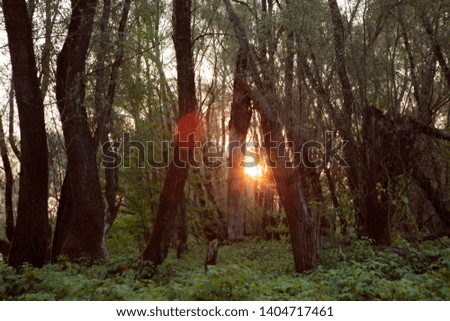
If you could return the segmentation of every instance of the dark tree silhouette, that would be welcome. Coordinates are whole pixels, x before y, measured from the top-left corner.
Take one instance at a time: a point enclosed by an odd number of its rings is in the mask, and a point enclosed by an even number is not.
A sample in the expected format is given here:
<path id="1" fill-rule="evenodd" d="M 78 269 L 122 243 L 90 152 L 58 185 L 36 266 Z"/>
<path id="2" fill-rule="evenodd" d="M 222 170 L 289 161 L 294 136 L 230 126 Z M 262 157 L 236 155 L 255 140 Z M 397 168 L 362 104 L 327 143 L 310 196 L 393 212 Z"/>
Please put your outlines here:
<path id="1" fill-rule="evenodd" d="M 21 138 L 21 153 L 19 195 L 17 214 L 17 220 L 8 261 L 10 265 L 17 267 L 26 262 L 38 267 L 42 266 L 45 261 L 45 256 L 48 246 L 48 236 L 50 232 L 47 209 L 48 187 L 48 179 L 47 146 L 44 116 L 44 108 L 39 83 L 33 46 L 31 21 L 30 23 L 26 4 L 24 0 L 4 0 L 3 9 L 13 72 L 13 79 L 19 115 Z"/>
<path id="2" fill-rule="evenodd" d="M 72 1 L 72 12 L 67 37 L 57 60 L 56 89 L 56 95 L 62 123 L 68 162 L 58 213 L 53 245 L 53 258 L 63 255 L 73 260 L 87 259 L 91 262 L 97 260 L 106 260 L 108 256 L 104 243 L 104 206 L 100 187 L 100 183 L 96 160 L 96 144 L 92 138 L 88 123 L 86 110 L 84 105 L 85 93 L 84 71 L 93 25 L 93 21 L 97 4 L 96 0 Z"/>
<path id="3" fill-rule="evenodd" d="M 192 46 L 191 27 L 191 0 L 174 0 L 173 5 L 173 24 L 174 30 L 173 39 L 176 53 L 177 71 L 178 103 L 178 128 L 179 134 L 175 143 L 174 154 L 175 159 L 170 163 L 161 193 L 159 206 L 151 237 L 142 255 L 143 261 L 150 261 L 157 265 L 162 263 L 167 256 L 173 231 L 177 211 L 184 194 L 183 191 L 186 180 L 188 176 L 189 166 L 188 160 L 193 146 L 187 140 L 195 137 L 189 134 L 194 134 L 196 125 L 194 112 L 195 112 L 197 104 L 195 92 L 195 79 Z"/>

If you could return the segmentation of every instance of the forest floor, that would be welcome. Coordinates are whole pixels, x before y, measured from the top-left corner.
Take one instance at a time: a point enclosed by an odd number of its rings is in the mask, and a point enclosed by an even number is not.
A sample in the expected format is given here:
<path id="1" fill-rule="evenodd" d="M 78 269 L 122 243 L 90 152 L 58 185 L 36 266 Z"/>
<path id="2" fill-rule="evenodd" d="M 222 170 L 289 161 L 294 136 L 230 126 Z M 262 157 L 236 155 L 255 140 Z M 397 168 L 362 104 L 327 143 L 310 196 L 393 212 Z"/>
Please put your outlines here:
<path id="1" fill-rule="evenodd" d="M 413 246 L 405 241 L 399 254 L 389 250 L 382 251 L 376 250 L 365 240 L 358 240 L 343 248 L 328 248 L 323 251 L 320 265 L 308 274 L 294 274 L 291 252 L 288 240 L 274 241 L 253 240 L 219 247 L 218 266 L 211 266 L 206 273 L 203 265 L 206 253 L 205 245 L 191 244 L 184 260 L 177 260 L 172 251 L 164 264 L 158 268 L 157 274 L 149 279 L 143 279 L 136 264 L 137 252 L 126 254 L 112 253 L 112 260 L 104 265 L 86 266 L 64 262 L 37 269 L 25 267 L 18 273 L 0 261 L 0 300 L 450 300 L 450 239 L 445 237 L 438 240 L 425 242 Z"/>

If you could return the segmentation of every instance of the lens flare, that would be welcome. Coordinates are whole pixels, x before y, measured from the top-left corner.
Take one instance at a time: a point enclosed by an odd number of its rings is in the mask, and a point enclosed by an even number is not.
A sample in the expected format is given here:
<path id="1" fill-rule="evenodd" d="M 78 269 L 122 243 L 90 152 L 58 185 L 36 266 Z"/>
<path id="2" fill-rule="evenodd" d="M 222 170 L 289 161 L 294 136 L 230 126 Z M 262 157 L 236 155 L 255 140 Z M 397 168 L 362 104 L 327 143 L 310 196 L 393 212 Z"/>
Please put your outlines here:
<path id="1" fill-rule="evenodd" d="M 244 167 L 244 173 L 250 178 L 254 179 L 258 179 L 262 177 L 263 173 L 262 169 L 260 165 L 258 165 L 254 166 Z"/>

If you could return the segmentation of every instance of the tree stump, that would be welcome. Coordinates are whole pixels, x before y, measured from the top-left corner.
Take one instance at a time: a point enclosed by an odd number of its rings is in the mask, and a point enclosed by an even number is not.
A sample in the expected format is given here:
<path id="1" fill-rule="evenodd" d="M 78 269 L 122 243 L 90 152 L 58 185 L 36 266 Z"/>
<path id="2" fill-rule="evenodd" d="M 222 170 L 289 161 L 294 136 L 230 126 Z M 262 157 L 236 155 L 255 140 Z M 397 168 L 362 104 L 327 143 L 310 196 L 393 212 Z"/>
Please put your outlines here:
<path id="1" fill-rule="evenodd" d="M 215 239 L 210 242 L 209 243 L 207 254 L 205 262 L 205 271 L 209 270 L 208 269 L 208 265 L 217 265 L 218 247 L 220 243 L 219 240 Z"/>

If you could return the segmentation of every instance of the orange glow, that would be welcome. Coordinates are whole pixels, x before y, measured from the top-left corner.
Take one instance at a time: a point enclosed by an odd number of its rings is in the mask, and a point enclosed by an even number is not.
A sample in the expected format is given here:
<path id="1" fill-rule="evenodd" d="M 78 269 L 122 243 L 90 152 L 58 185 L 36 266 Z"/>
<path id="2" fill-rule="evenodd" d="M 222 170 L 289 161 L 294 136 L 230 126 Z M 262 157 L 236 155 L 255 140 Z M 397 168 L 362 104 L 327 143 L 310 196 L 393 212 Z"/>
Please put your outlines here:
<path id="1" fill-rule="evenodd" d="M 260 165 L 255 165 L 257 166 L 245 167 L 244 168 L 244 172 L 249 178 L 254 179 L 259 179 L 262 177 L 263 173 L 263 171 Z"/>
<path id="2" fill-rule="evenodd" d="M 193 112 L 185 115 L 180 119 L 177 122 L 175 130 L 175 144 L 181 147 L 194 148 L 197 143 L 201 143 L 205 136 L 205 129 L 201 117 L 198 113 Z"/>

